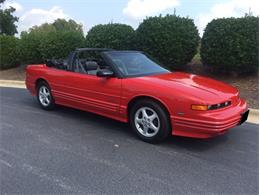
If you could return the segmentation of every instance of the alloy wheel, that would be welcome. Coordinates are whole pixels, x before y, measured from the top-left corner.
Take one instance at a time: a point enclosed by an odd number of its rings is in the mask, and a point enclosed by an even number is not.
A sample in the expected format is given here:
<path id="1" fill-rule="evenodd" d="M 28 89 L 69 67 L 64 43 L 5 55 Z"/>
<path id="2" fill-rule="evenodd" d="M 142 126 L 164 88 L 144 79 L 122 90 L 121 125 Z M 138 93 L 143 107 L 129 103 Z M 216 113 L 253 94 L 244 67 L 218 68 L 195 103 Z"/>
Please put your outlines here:
<path id="1" fill-rule="evenodd" d="M 49 90 L 46 86 L 42 86 L 39 88 L 39 92 L 38 96 L 39 94 L 39 99 L 41 104 L 46 107 L 50 104 L 51 100 L 51 95 Z"/>
<path id="2" fill-rule="evenodd" d="M 147 107 L 142 107 L 138 109 L 135 114 L 135 125 L 137 129 L 143 136 L 147 137 L 151 137 L 155 136 L 158 132 L 160 128 L 160 121 L 159 117 L 155 111 L 151 108 Z"/>

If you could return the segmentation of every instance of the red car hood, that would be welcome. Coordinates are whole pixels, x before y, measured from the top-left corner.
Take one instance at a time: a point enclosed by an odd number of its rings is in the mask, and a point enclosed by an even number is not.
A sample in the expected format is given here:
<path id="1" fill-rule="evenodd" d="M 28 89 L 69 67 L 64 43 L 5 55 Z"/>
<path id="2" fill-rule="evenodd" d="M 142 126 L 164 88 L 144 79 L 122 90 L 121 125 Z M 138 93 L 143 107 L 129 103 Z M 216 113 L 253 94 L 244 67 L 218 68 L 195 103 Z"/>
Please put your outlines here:
<path id="1" fill-rule="evenodd" d="M 150 76 L 150 78 L 155 78 L 156 82 L 158 82 L 158 84 L 166 86 L 170 88 L 180 89 L 180 90 L 185 92 L 185 91 L 191 95 L 198 97 L 201 100 L 212 103 L 219 103 L 222 101 L 227 101 L 228 99 L 237 98 L 238 96 L 238 91 L 236 88 L 222 82 L 209 78 L 192 74 L 177 72 L 172 72 L 174 73 L 170 73 Z"/>

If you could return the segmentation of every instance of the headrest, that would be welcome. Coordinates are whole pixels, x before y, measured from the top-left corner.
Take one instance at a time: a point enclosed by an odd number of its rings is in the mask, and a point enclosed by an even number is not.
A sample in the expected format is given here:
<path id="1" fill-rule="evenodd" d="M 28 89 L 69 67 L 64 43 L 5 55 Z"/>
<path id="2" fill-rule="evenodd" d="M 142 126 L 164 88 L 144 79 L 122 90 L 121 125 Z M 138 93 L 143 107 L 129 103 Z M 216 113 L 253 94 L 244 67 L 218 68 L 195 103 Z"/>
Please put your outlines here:
<path id="1" fill-rule="evenodd" d="M 96 70 L 98 69 L 98 65 L 97 62 L 93 61 L 86 61 L 84 67 L 85 65 L 85 68 L 87 71 Z"/>

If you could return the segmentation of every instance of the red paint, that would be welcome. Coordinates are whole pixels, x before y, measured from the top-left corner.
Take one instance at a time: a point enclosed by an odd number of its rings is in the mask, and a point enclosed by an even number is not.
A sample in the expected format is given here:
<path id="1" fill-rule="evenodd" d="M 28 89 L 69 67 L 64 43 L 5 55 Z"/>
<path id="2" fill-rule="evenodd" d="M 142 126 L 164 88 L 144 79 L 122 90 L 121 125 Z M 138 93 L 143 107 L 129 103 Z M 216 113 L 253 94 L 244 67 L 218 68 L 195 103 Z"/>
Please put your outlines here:
<path id="1" fill-rule="evenodd" d="M 225 133 L 229 129 L 239 124 L 242 115 L 248 108 L 246 102 L 239 98 L 239 94 L 236 88 L 221 82 L 212 79 L 191 74 L 176 72 L 157 75 L 131 78 L 103 78 L 90 75 L 77 73 L 48 67 L 44 65 L 31 65 L 27 67 L 26 85 L 28 90 L 35 95 L 35 90 L 37 79 L 43 79 L 50 85 L 55 102 L 57 104 L 63 105 L 95 113 L 121 121 L 126 122 L 128 121 L 127 111 L 129 102 L 134 98 L 144 96 L 153 98 L 161 102 L 169 112 L 170 116 L 173 135 L 201 138 L 206 138 L 211 137 Z M 191 104 L 197 104 L 210 105 L 224 102 L 229 100 L 233 103 L 230 106 L 216 110 L 202 111 L 191 110 Z"/>

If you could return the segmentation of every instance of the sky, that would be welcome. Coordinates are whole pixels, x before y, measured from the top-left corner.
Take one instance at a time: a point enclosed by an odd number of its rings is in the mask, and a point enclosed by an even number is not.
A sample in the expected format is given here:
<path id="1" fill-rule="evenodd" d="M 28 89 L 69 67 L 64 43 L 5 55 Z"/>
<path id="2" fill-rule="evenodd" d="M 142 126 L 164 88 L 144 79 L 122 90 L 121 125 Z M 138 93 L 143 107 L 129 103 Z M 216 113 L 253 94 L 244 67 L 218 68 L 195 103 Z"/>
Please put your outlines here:
<path id="1" fill-rule="evenodd" d="M 124 23 L 130 25 L 135 29 L 136 29 L 143 19 L 149 16 L 155 16 L 175 13 L 183 17 L 188 17 L 193 19 L 201 36 L 208 22 L 215 18 L 232 17 L 241 17 L 250 12 L 259 16 L 260 5 L 259 0 L 33 0 L 6 0 L 3 6 L 5 8 L 11 6 L 16 8 L 15 15 L 19 17 L 19 21 L 17 24 L 19 33 L 35 25 L 39 25 L 46 22 L 51 23 L 57 18 L 72 19 L 83 25 L 84 32 L 86 35 L 90 28 L 98 24 L 106 24 L 110 22 L 117 23 Z"/>

